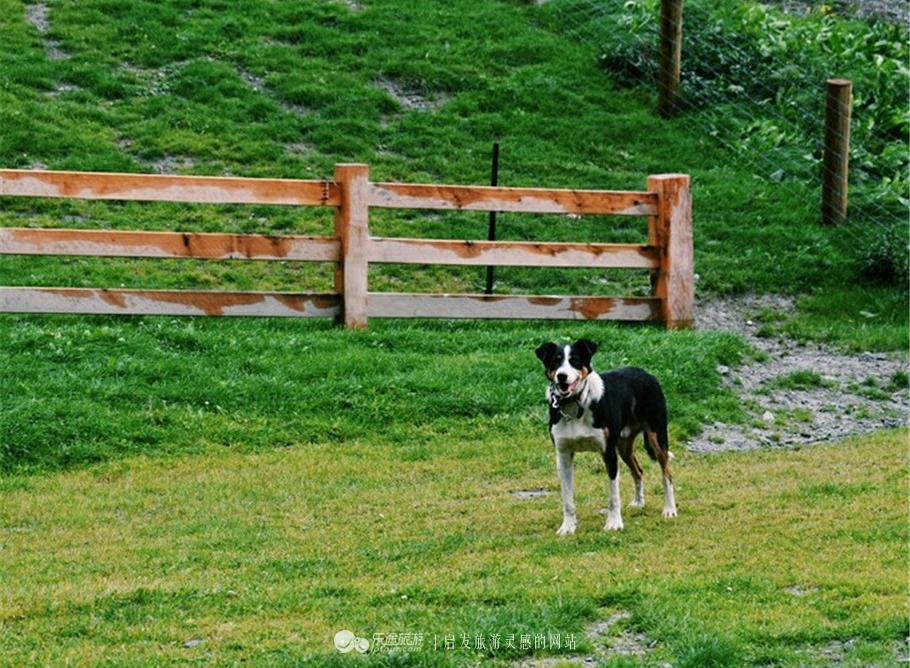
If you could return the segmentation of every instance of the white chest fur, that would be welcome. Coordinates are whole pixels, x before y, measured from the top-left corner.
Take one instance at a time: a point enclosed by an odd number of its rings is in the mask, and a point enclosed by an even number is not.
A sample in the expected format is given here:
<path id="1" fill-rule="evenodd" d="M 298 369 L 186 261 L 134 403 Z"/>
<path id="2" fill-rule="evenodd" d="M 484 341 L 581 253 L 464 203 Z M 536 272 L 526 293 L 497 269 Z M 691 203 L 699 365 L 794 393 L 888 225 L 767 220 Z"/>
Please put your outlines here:
<path id="1" fill-rule="evenodd" d="M 593 413 L 588 407 L 583 410 L 580 417 L 568 417 L 577 415 L 578 409 L 571 404 L 572 408 L 562 413 L 559 421 L 551 427 L 551 433 L 557 450 L 568 452 L 577 452 L 590 451 L 603 452 L 606 447 L 606 439 L 602 429 L 593 428 Z M 598 374 L 592 372 L 584 379 L 583 386 L 578 396 L 578 406 L 588 406 L 600 399 L 604 391 L 603 380 Z M 548 394 L 548 401 L 553 399 Z"/>
<path id="2" fill-rule="evenodd" d="M 552 426 L 551 430 L 556 450 L 576 452 L 590 451 L 603 452 L 606 446 L 606 442 L 603 430 L 593 428 L 593 416 L 591 410 L 584 410 L 580 418 L 573 419 L 562 416 L 559 422 Z"/>

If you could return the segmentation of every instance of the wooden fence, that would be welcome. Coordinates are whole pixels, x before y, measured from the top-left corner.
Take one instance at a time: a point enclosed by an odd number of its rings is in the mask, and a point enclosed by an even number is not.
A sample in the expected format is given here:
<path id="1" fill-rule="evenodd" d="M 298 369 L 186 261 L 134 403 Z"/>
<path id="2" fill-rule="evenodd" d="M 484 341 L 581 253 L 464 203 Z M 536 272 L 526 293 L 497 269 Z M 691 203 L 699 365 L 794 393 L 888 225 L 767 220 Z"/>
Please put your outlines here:
<path id="1" fill-rule="evenodd" d="M 178 176 L 11 170 L 0 170 L 0 196 L 335 207 L 334 236 L 271 235 L 17 228 L 0 228 L 0 254 L 303 261 L 335 262 L 335 292 L 325 293 L 255 292 L 39 287 L 0 287 L 1 312 L 104 314 L 334 317 L 349 327 L 365 327 L 370 317 L 562 319 L 662 321 L 669 327 L 692 327 L 694 311 L 692 218 L 688 175 L 671 174 L 648 177 L 647 191 L 633 192 L 407 184 L 370 182 L 368 165 L 340 164 L 332 181 Z M 492 266 L 526 266 L 651 269 L 654 277 L 652 297 L 546 296 L 369 292 L 368 263 L 405 263 Z M 383 238 L 369 235 L 370 208 L 423 209 L 649 216 L 649 238 L 639 245 L 621 244 Z"/>

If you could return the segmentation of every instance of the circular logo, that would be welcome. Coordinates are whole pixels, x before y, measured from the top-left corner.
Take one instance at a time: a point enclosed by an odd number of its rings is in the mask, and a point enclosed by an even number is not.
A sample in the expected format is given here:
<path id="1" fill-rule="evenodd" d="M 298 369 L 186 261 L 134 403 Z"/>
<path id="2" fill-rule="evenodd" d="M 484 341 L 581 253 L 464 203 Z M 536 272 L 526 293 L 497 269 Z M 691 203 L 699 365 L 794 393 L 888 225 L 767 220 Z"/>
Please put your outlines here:
<path id="1" fill-rule="evenodd" d="M 369 650 L 370 644 L 366 638 L 357 637 L 353 632 L 346 630 L 342 630 L 337 633 L 334 638 L 334 643 L 337 649 L 343 653 L 347 653 L 356 650 L 360 653 L 364 653 Z"/>

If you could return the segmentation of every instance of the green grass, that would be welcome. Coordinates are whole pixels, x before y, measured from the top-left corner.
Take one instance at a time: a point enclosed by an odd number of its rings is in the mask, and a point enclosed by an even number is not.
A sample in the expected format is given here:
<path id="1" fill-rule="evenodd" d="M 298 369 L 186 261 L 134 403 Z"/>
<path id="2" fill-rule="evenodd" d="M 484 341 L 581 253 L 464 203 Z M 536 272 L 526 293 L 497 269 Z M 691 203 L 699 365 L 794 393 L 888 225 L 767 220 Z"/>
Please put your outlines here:
<path id="1" fill-rule="evenodd" d="M 484 183 L 488 179 L 491 142 L 502 141 L 502 185 L 641 189 L 648 173 L 685 172 L 693 175 L 698 293 L 778 292 L 819 297 L 841 290 L 855 304 L 870 290 L 880 292 L 885 311 L 859 328 L 801 326 L 802 335 L 852 347 L 904 350 L 907 342 L 893 331 L 908 328 L 906 283 L 883 274 L 884 288 L 869 279 L 870 260 L 882 251 L 859 220 L 834 230 L 820 227 L 814 178 L 761 181 L 709 136 L 699 135 L 686 115 L 669 122 L 655 117 L 653 89 L 616 87 L 598 63 L 596 49 L 569 37 L 547 9 L 524 3 L 464 0 L 454 3 L 376 1 L 355 6 L 342 2 L 295 3 L 80 2 L 49 1 L 48 30 L 43 35 L 25 20 L 25 5 L 17 0 L 1 0 L 0 161 L 3 166 L 328 178 L 337 162 L 367 161 L 376 180 Z M 330 234 L 331 212 L 273 207 L 203 207 L 4 199 L 0 208 L 1 225 L 19 225 Z M 0 270 L 2 284 L 320 289 L 331 285 L 331 271 L 319 266 L 239 267 L 229 264 L 4 258 Z M 647 278 L 630 271 L 610 274 L 505 268 L 497 272 L 497 292 L 639 294 L 648 291 Z M 645 234 L 636 221 L 601 219 L 570 222 L 546 216 L 504 215 L 498 224 L 501 239 L 639 240 Z M 382 212 L 372 219 L 377 234 L 484 238 L 485 215 Z M 412 267 L 376 267 L 373 279 L 378 289 L 474 291 L 484 285 L 481 269 L 445 268 L 432 272 Z M 901 243 L 885 251 L 900 268 Z M 859 24 L 844 23 L 839 32 L 865 34 Z M 49 57 L 47 40 L 69 57 Z"/>
<path id="2" fill-rule="evenodd" d="M 135 319 L 6 316 L 0 320 L 0 346 L 9 354 L 0 372 L 3 386 L 8 390 L 0 423 L 0 471 L 49 470 L 144 453 L 175 453 L 216 447 L 246 450 L 324 442 L 390 444 L 416 454 L 427 438 L 472 438 L 484 433 L 538 433 L 544 420 L 543 375 L 533 351 L 542 341 L 563 337 L 563 325 L 375 321 L 367 332 L 347 332 L 326 321 L 259 321 L 149 318 Z M 686 437 L 706 422 L 738 420 L 741 410 L 731 392 L 720 388 L 716 366 L 736 366 L 747 349 L 735 336 L 598 325 L 572 328 L 575 335 L 595 338 L 602 346 L 595 361 L 601 369 L 632 362 L 648 367 L 660 376 L 672 404 L 674 436 Z"/>
<path id="3" fill-rule="evenodd" d="M 910 332 L 901 312 L 906 305 L 906 296 L 899 291 L 875 286 L 855 285 L 829 289 L 800 297 L 798 301 L 798 315 L 772 310 L 766 310 L 756 315 L 756 320 L 762 324 L 757 332 L 760 337 L 770 338 L 782 336 L 805 342 L 814 340 L 837 341 L 841 347 L 850 352 L 861 352 L 867 350 L 906 350 L 910 341 Z"/>
<path id="4" fill-rule="evenodd" d="M 588 626 L 619 612 L 628 617 L 611 631 L 644 634 L 645 655 L 629 664 L 608 655 L 606 665 L 822 666 L 825 646 L 846 638 L 854 643 L 843 666 L 890 665 L 908 632 L 906 567 L 906 431 L 797 451 L 702 456 L 679 452 L 675 464 L 681 517 L 671 522 L 661 519 L 657 467 L 647 464 L 649 507 L 628 513 L 624 533 L 603 533 L 604 477 L 593 457 L 580 459 L 578 490 L 580 531 L 573 539 L 558 539 L 559 503 L 551 451 L 543 433 L 499 434 L 490 432 L 471 438 L 437 436 L 420 442 L 425 457 L 395 445 L 329 442 L 258 453 L 224 451 L 162 459 L 136 458 L 57 475 L 6 478 L 3 484 L 0 622 L 4 628 L 0 664 L 159 666 L 166 665 L 350 665 L 332 646 L 333 635 L 344 628 L 371 639 L 375 633 L 423 633 L 422 651 L 410 657 L 370 654 L 366 665 L 507 665 L 524 656 L 570 656 L 571 650 L 521 651 L 518 640 L 523 633 L 574 636 L 578 656 L 600 651 L 584 633 Z M 476 636 L 515 635 L 515 649 L 475 652 Z M 472 649 L 433 650 L 433 640 L 462 634 L 469 636 Z M 549 492 L 525 501 L 514 494 L 525 488 Z"/>
<path id="5" fill-rule="evenodd" d="M 785 376 L 778 377 L 768 384 L 770 388 L 790 390 L 809 390 L 833 386 L 833 382 L 825 379 L 820 373 L 809 370 L 797 370 Z"/>
<path id="6" fill-rule="evenodd" d="M 735 368 L 753 354 L 736 335 L 590 323 L 372 321 L 369 331 L 345 331 L 326 321 L 0 316 L 0 582 L 0 665 L 352 665 L 331 643 L 336 631 L 425 633 L 424 652 L 356 657 L 369 666 L 509 665 L 523 658 L 598 655 L 602 666 L 822 666 L 836 650 L 846 666 L 889 665 L 906 653 L 906 432 L 887 433 L 837 446 L 702 457 L 675 446 L 680 519 L 662 521 L 654 466 L 648 468 L 650 508 L 630 512 L 622 535 L 601 532 L 605 489 L 595 457 L 581 458 L 578 498 L 582 529 L 571 541 L 557 540 L 558 500 L 535 348 L 542 340 L 585 336 L 601 343 L 597 366 L 638 363 L 659 375 L 669 398 L 674 445 L 712 421 L 741 422 L 746 414 L 717 374 L 718 367 Z M 826 341 L 854 350 L 907 351 L 907 285 L 870 282 L 862 227 L 820 228 L 814 184 L 796 179 L 762 182 L 686 120 L 656 119 L 653 90 L 616 88 L 590 48 L 571 40 L 532 3 L 461 0 L 454 2 L 139 2 L 50 0 L 46 35 L 27 22 L 21 0 L 0 0 L 0 167 L 328 178 L 337 162 L 367 161 L 376 180 L 484 184 L 493 140 L 503 142 L 503 185 L 641 189 L 648 173 L 692 173 L 699 295 L 774 292 L 798 296 L 798 315 L 764 314 L 764 334 Z M 330 265 L 0 256 L 0 285 L 331 290 Z M 2 199 L 0 226 L 331 234 L 331 210 Z M 641 220 L 503 215 L 500 238 L 635 242 L 646 234 Z M 497 271 L 497 291 L 613 294 L 648 290 L 646 275 L 512 268 Z M 484 238 L 485 215 L 380 211 L 370 220 L 377 235 Z M 372 268 L 371 283 L 383 290 L 478 291 L 482 268 Z M 429 651 L 430 638 L 552 634 L 577 639 L 577 648 Z M 610 634 L 644 638 L 640 656 L 606 652 L 585 631 L 616 615 Z M 868 386 L 867 393 L 907 388 L 907 375 L 896 374 L 887 388 Z M 784 379 L 795 387 L 818 384 L 808 376 Z M 545 491 L 523 501 L 518 490 Z"/>

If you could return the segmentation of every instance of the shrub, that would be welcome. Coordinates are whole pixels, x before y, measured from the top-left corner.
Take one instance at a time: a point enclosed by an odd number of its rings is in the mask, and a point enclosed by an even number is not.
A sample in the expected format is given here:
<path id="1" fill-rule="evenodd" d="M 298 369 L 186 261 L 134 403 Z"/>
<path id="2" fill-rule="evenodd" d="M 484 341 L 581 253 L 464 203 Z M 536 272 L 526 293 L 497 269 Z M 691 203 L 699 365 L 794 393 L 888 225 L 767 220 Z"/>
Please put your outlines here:
<path id="1" fill-rule="evenodd" d="M 910 287 L 910 229 L 906 222 L 900 222 L 890 225 L 882 226 L 872 237 L 864 249 L 862 257 L 862 272 L 864 276 L 872 281 L 903 288 Z"/>

